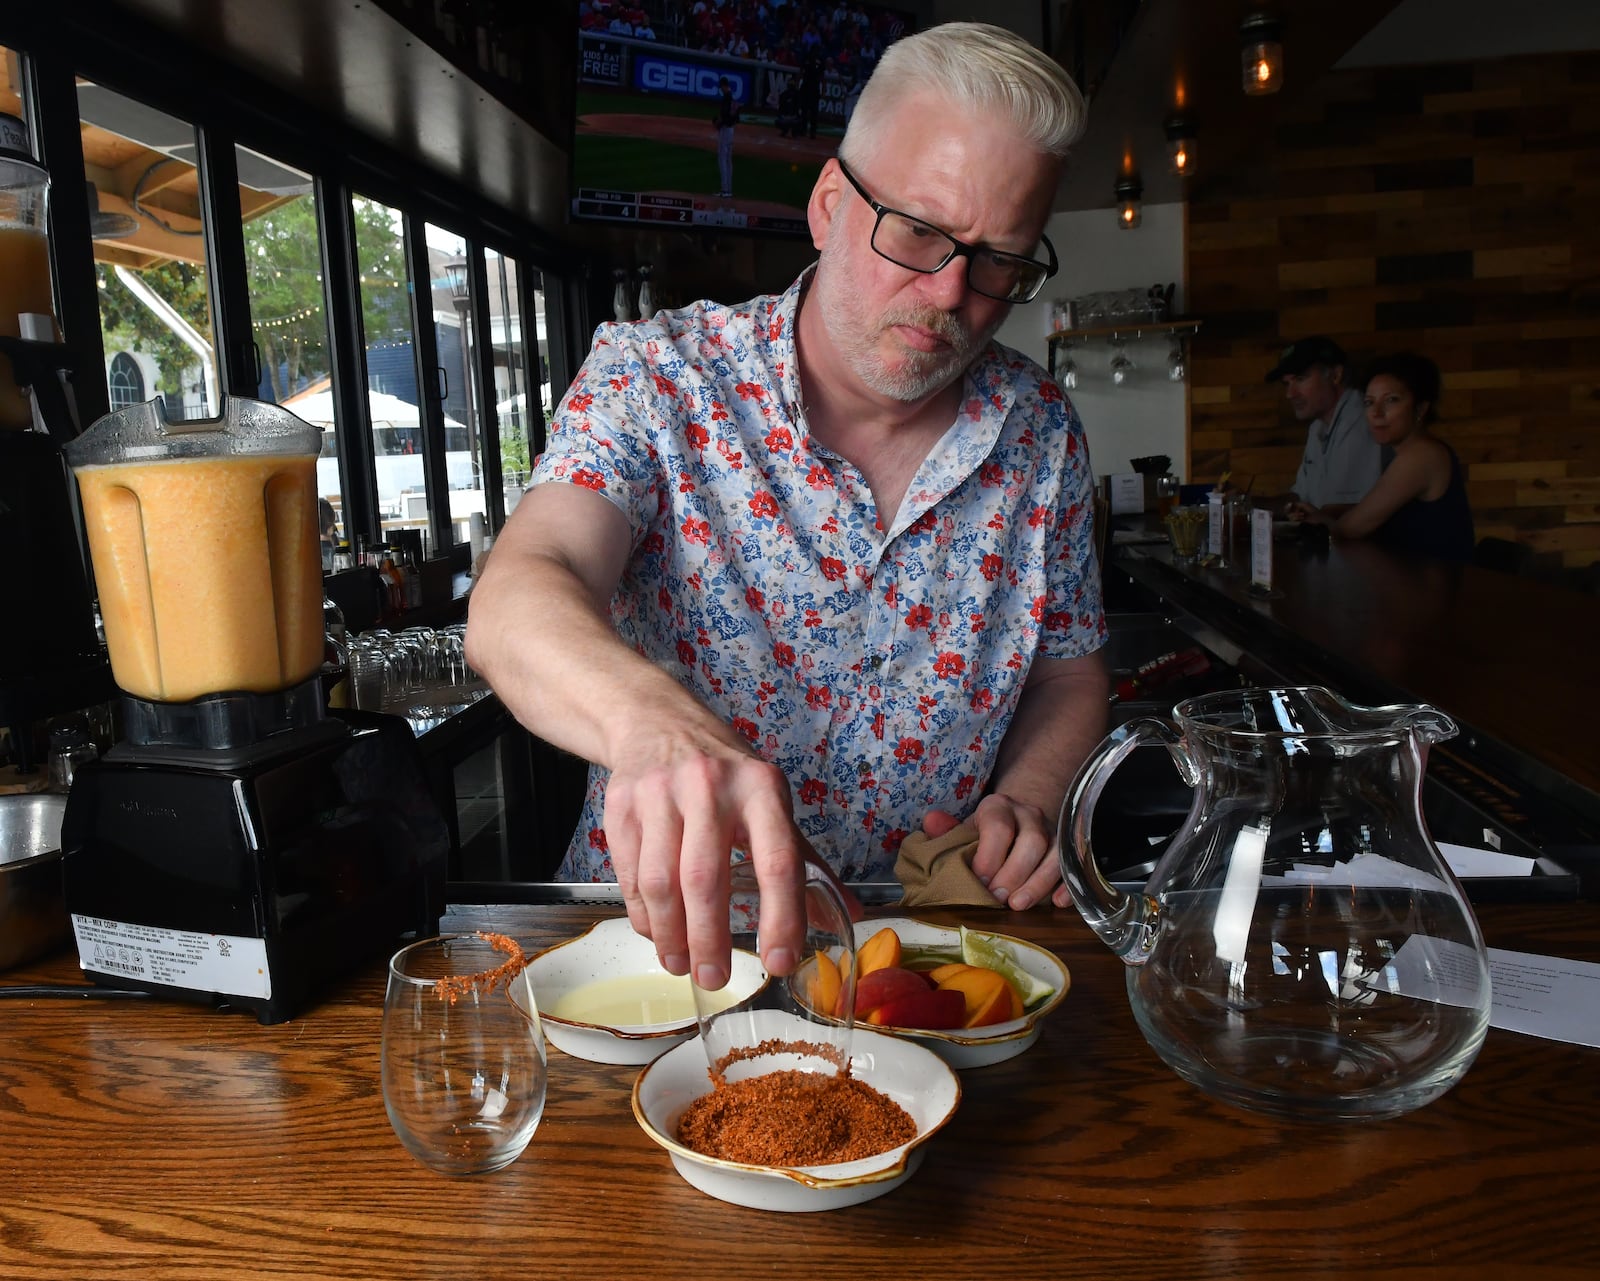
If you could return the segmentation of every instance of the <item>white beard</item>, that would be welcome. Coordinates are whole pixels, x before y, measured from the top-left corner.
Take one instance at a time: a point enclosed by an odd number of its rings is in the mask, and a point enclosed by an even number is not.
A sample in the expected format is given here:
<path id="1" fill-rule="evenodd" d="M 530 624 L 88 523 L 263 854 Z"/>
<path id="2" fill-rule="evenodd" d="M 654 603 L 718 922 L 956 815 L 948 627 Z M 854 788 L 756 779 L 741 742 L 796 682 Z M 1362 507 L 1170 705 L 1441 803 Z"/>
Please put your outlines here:
<path id="1" fill-rule="evenodd" d="M 962 374 L 997 329 L 998 319 L 981 334 L 969 334 L 954 315 L 926 304 L 897 307 L 877 317 L 868 317 L 861 295 L 849 289 L 848 274 L 840 260 L 843 251 L 832 248 L 838 241 L 830 239 L 822 249 L 818 273 L 817 300 L 830 338 L 849 368 L 872 392 L 908 403 L 915 403 L 945 388 Z M 891 328 L 904 323 L 930 330 L 949 345 L 938 352 L 924 352 L 899 344 L 902 358 L 896 366 L 886 363 L 880 352 L 880 342 Z M 944 270 L 964 270 L 965 263 L 951 263 Z"/>

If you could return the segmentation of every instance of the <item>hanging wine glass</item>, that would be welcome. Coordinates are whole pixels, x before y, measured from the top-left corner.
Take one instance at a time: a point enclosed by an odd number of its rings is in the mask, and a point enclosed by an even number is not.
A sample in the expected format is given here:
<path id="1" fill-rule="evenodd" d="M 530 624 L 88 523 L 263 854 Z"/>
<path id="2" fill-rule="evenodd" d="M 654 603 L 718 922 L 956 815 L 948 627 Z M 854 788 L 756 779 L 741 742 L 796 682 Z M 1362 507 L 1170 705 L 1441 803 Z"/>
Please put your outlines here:
<path id="1" fill-rule="evenodd" d="M 1113 354 L 1110 364 L 1111 377 L 1114 385 L 1123 386 L 1127 384 L 1135 367 L 1134 363 L 1127 355 L 1125 349 L 1125 340 L 1120 334 L 1112 338 Z"/>
<path id="2" fill-rule="evenodd" d="M 1187 372 L 1187 367 L 1182 336 L 1174 332 L 1171 336 L 1171 345 L 1167 360 L 1167 375 L 1170 381 L 1179 382 L 1185 379 Z"/>
<path id="3" fill-rule="evenodd" d="M 1069 344 L 1063 343 L 1060 348 L 1061 354 L 1061 359 L 1056 372 L 1057 383 L 1065 390 L 1072 390 L 1078 387 L 1078 369 Z"/>

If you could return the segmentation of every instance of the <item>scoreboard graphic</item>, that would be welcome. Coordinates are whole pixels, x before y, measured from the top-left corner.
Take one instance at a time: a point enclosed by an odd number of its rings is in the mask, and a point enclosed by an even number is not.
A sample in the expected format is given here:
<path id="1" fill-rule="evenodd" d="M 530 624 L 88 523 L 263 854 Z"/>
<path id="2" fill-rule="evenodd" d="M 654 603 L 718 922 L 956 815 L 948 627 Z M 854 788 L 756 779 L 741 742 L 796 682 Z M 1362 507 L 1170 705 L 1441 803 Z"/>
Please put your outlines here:
<path id="1" fill-rule="evenodd" d="M 580 187 L 573 201 L 574 212 L 578 217 L 627 222 L 666 223 L 689 227 L 725 227 L 806 235 L 808 228 L 805 219 L 761 214 L 737 207 L 726 200 L 708 196 L 680 196 Z"/>

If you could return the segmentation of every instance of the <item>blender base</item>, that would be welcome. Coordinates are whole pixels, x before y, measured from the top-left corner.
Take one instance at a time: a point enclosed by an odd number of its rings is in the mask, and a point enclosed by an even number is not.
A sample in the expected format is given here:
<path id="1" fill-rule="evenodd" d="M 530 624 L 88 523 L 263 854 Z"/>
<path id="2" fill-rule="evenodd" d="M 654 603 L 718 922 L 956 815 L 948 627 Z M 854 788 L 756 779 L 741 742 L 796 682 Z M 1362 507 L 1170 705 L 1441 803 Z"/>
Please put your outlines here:
<path id="1" fill-rule="evenodd" d="M 81 769 L 70 795 L 62 830 L 64 892 L 82 970 L 96 984 L 252 1011 L 264 1025 L 291 1019 L 341 973 L 395 949 L 404 935 L 436 935 L 444 906 L 449 834 L 424 780 L 414 740 L 403 720 L 342 711 L 336 721 L 285 733 L 243 762 L 174 761 L 168 754 L 127 745 Z"/>

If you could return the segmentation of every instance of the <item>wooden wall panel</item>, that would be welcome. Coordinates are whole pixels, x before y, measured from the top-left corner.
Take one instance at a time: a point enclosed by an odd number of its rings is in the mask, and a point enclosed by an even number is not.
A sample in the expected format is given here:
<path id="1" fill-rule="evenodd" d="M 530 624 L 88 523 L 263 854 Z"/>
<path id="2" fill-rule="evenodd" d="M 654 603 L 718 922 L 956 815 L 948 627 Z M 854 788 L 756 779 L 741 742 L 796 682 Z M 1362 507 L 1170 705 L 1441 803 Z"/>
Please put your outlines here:
<path id="1" fill-rule="evenodd" d="M 1377 354 L 1413 348 L 1437 360 L 1445 377 L 1438 429 L 1465 461 L 1479 534 L 1518 539 L 1552 565 L 1579 567 L 1600 559 L 1600 52 L 1526 57 L 1479 63 L 1332 73 L 1290 110 L 1243 171 L 1199 179 L 1187 210 L 1189 308 L 1206 322 L 1191 349 L 1189 475 L 1207 481 L 1228 470 L 1261 493 L 1282 492 L 1291 483 L 1306 431 L 1262 378 L 1285 342 L 1319 331 L 1337 339 L 1357 364 Z"/>

